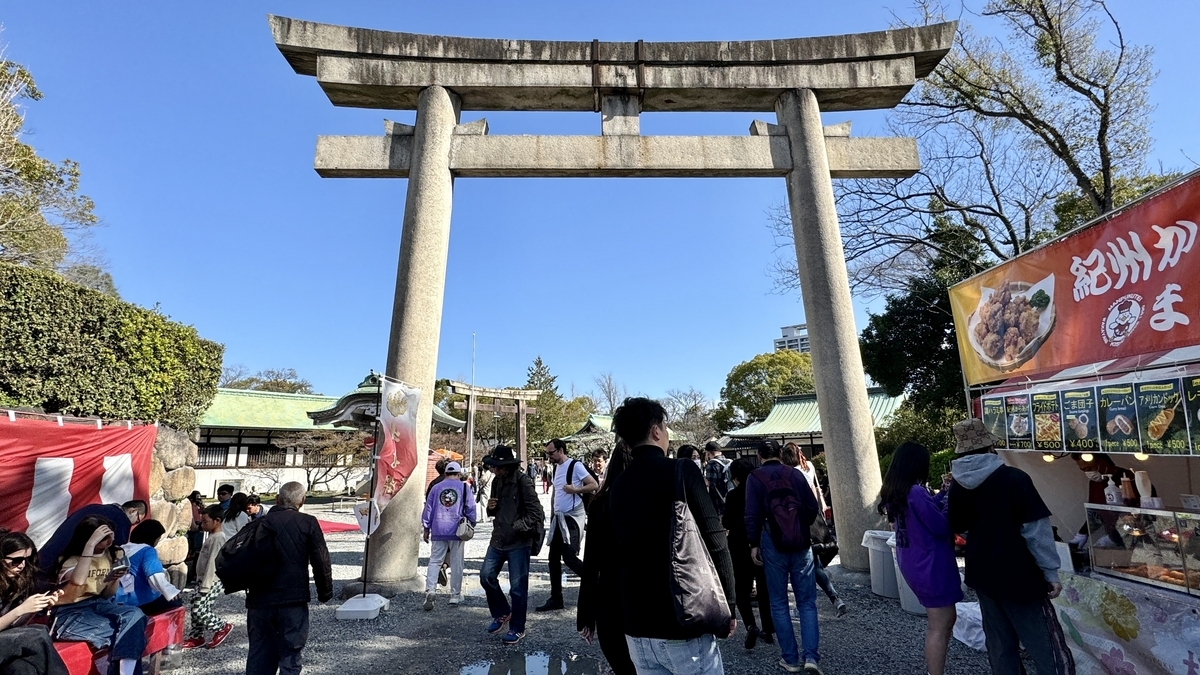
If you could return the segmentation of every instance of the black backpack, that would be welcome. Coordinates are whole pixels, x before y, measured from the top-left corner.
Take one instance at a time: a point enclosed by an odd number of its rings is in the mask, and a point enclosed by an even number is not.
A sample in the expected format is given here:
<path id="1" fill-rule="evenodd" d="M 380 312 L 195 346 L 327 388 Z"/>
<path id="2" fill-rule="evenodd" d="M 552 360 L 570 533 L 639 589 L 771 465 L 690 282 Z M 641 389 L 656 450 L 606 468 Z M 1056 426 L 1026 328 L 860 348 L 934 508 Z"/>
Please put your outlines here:
<path id="1" fill-rule="evenodd" d="M 261 518 L 249 522 L 224 544 L 216 557 L 215 566 L 215 573 L 222 583 L 226 594 L 249 589 L 269 580 L 278 569 L 278 554 L 275 547 L 274 534 L 266 525 L 267 519 Z"/>
<path id="2" fill-rule="evenodd" d="M 596 493 L 592 492 L 577 495 L 581 500 L 586 511 L 589 508 Z M 567 483 L 572 483 L 571 479 L 574 474 L 574 468 L 576 464 L 580 464 L 578 460 L 572 459 L 569 464 L 567 475 Z M 598 477 L 587 464 L 583 464 L 586 473 L 599 483 Z"/>

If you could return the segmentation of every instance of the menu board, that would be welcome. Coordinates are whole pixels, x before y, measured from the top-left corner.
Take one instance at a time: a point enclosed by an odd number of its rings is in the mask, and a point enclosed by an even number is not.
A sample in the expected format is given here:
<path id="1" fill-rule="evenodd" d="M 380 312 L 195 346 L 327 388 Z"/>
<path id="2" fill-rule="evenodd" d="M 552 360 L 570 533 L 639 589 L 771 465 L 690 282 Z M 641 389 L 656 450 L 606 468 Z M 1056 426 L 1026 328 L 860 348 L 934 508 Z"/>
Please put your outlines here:
<path id="1" fill-rule="evenodd" d="M 1184 407 L 1185 415 L 1190 432 L 1192 454 L 1200 454 L 1200 377 L 1186 377 L 1183 381 Z"/>
<path id="2" fill-rule="evenodd" d="M 1034 448 L 1039 451 L 1052 452 L 1061 452 L 1064 446 L 1060 404 L 1058 392 L 1043 392 L 1031 394 L 1031 407 L 1034 425 Z"/>
<path id="3" fill-rule="evenodd" d="M 1064 424 L 1067 450 L 1073 452 L 1096 452 L 1100 449 L 1096 393 L 1093 388 L 1065 390 L 1060 392 L 1061 406 Z"/>
<path id="4" fill-rule="evenodd" d="M 1179 380 L 1163 380 L 1135 384 L 1140 435 L 1142 443 L 1142 452 L 1149 454 L 1189 454 L 1188 432 L 1185 413 L 1182 408 L 1182 394 Z"/>
<path id="5" fill-rule="evenodd" d="M 1029 396 L 1025 394 L 1019 395 L 1008 395 L 1004 396 L 1007 433 L 1007 448 L 1014 450 L 1033 450 L 1033 429 Z"/>
<path id="6" fill-rule="evenodd" d="M 1133 383 L 1104 385 L 1098 388 L 1098 396 L 1101 448 L 1103 452 L 1126 453 L 1141 452 L 1141 443 L 1139 437 L 1136 400 Z"/>
<path id="7" fill-rule="evenodd" d="M 990 398 L 982 400 L 982 408 L 983 422 L 987 430 L 999 439 L 996 447 L 1007 447 L 1007 440 L 1005 406 L 1003 398 Z M 1197 382 L 1200 387 L 1200 377 Z M 1198 405 L 1200 405 L 1200 400 L 1197 400 Z M 1200 396 L 1200 388 L 1197 395 Z"/>

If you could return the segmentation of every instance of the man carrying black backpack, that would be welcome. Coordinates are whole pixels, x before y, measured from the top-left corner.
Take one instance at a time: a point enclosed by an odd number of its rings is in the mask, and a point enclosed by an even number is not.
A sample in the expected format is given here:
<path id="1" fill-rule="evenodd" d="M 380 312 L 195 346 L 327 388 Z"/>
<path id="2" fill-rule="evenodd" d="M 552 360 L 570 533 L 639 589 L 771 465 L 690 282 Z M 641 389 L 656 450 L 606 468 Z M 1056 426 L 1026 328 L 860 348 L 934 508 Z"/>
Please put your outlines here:
<path id="1" fill-rule="evenodd" d="M 302 663 L 301 655 L 307 640 L 309 627 L 308 604 L 311 598 L 309 587 L 309 568 L 311 564 L 319 602 L 325 602 L 333 598 L 331 565 L 327 547 L 318 522 L 313 516 L 298 512 L 305 499 L 305 488 L 300 482 L 288 482 L 281 487 L 276 499 L 276 505 L 260 522 L 273 544 L 274 561 L 263 560 L 263 564 L 274 568 L 274 574 L 260 576 L 247 590 L 246 602 L 249 642 L 246 675 L 300 675 Z"/>
<path id="2" fill-rule="evenodd" d="M 770 442 L 762 442 L 758 451 L 762 465 L 747 478 L 745 521 L 747 538 L 751 547 L 751 556 L 755 563 L 764 567 L 770 601 L 771 613 L 782 654 L 780 665 L 788 672 L 804 672 L 820 675 L 818 646 L 819 639 L 814 562 L 809 531 L 820 507 L 802 474 L 781 462 L 781 449 Z M 800 618 L 804 658 L 802 662 L 789 615 L 787 590 L 790 580 Z"/>

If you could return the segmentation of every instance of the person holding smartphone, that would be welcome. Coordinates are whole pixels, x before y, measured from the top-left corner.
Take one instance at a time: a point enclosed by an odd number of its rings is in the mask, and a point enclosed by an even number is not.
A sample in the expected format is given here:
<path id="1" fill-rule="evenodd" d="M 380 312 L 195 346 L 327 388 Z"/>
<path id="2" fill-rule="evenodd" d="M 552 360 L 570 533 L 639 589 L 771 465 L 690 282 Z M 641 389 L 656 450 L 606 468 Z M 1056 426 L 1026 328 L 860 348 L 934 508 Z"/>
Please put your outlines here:
<path id="1" fill-rule="evenodd" d="M 120 580 L 130 569 L 121 548 L 114 545 L 113 523 L 99 516 L 88 516 L 77 525 L 70 541 L 57 561 L 53 571 L 57 579 L 66 584 L 54 609 L 52 635 L 56 640 L 85 641 L 98 649 L 108 648 L 112 675 L 133 675 L 146 647 L 146 618 L 140 608 L 116 604 L 113 600 Z"/>
<path id="2" fill-rule="evenodd" d="M 22 675 L 34 673 L 41 675 L 67 675 L 68 671 L 44 627 L 22 625 L 30 618 L 52 607 L 58 599 L 59 592 L 35 593 L 37 550 L 32 540 L 22 532 L 0 532 L 0 634 L 0 675 Z"/>

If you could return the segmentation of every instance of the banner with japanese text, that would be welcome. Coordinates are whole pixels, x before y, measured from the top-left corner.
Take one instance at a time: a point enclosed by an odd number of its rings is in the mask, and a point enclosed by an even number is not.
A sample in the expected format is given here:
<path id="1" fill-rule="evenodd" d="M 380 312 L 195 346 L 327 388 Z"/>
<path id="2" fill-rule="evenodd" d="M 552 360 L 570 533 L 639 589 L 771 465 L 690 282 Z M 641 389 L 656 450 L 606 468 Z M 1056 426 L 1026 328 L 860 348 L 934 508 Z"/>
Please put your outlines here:
<path id="1" fill-rule="evenodd" d="M 1200 176 L 1199 172 L 1174 187 L 1141 202 L 1103 222 L 993 268 L 951 288 L 950 293 L 960 356 L 967 382 L 974 385 L 1019 375 L 1033 377 L 1077 366 L 1200 344 L 1200 265 L 1200 254 L 1195 247 L 1200 221 Z"/>
<path id="2" fill-rule="evenodd" d="M 412 474 L 418 462 L 416 442 L 416 416 L 421 397 L 420 389 L 411 387 L 400 381 L 384 378 L 381 389 L 382 405 L 380 409 L 380 420 L 382 442 L 376 463 L 374 499 L 380 512 L 385 509 L 393 496 L 402 489 Z"/>

